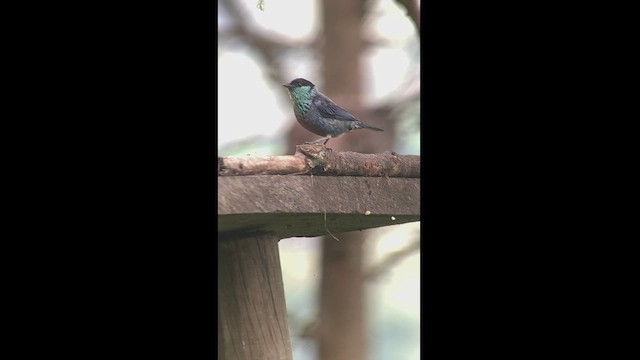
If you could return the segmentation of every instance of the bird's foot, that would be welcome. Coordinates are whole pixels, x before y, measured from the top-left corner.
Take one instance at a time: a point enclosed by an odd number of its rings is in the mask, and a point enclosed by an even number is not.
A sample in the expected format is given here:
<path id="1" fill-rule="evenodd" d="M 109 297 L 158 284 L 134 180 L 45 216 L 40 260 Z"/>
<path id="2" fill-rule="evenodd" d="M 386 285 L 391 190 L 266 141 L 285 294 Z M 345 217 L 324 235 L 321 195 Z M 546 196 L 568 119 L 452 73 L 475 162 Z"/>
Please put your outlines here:
<path id="1" fill-rule="evenodd" d="M 318 144 L 323 143 L 323 145 L 327 145 L 325 144 L 329 141 L 330 137 L 325 137 L 312 141 L 305 141 L 304 144 Z"/>

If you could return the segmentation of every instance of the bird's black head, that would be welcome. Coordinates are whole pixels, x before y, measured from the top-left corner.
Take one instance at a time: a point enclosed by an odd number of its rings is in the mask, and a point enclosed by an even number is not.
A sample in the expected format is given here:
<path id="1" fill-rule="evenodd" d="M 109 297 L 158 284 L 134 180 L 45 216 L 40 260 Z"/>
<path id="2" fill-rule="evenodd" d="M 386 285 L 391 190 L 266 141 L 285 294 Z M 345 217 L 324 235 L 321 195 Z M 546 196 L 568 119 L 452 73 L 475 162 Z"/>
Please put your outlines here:
<path id="1" fill-rule="evenodd" d="M 289 89 L 298 88 L 298 87 L 307 86 L 313 88 L 315 85 L 309 81 L 303 78 L 298 78 L 293 80 L 288 84 L 283 84 L 283 86 Z"/>

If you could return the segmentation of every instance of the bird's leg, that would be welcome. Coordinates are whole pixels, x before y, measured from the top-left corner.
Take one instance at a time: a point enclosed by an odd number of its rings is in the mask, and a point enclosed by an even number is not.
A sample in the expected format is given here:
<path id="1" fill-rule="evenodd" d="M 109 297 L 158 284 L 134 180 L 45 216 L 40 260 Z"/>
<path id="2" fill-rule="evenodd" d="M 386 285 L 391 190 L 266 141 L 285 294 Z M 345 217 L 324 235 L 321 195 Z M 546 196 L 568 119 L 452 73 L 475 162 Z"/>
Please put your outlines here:
<path id="1" fill-rule="evenodd" d="M 331 137 L 329 136 L 312 141 L 305 141 L 304 144 L 318 144 L 324 140 L 323 146 L 325 144 L 326 144 Z"/>

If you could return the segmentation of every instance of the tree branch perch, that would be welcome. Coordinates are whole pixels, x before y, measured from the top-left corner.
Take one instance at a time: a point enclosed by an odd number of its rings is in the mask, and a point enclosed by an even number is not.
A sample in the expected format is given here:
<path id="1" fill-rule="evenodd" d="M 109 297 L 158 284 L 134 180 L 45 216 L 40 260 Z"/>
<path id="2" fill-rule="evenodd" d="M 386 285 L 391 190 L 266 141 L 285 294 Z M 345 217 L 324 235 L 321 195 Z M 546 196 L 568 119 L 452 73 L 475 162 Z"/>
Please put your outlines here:
<path id="1" fill-rule="evenodd" d="M 218 176 L 261 175 L 300 175 L 305 174 L 321 176 L 353 176 L 386 177 L 420 178 L 420 156 L 414 155 L 398 155 L 389 151 L 379 154 L 367 154 L 352 152 L 339 152 L 335 153 L 321 144 L 296 145 L 296 153 L 292 156 L 242 157 L 218 157 Z"/>

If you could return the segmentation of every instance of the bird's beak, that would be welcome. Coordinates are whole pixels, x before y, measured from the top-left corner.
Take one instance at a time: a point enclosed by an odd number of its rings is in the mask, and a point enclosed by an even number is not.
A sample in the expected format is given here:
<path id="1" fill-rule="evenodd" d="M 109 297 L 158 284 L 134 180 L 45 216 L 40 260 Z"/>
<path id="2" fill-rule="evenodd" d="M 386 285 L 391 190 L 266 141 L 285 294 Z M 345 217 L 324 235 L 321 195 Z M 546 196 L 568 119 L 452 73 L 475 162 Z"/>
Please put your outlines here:
<path id="1" fill-rule="evenodd" d="M 288 84 L 283 84 L 284 87 L 289 88 L 290 88 L 290 85 Z"/>

